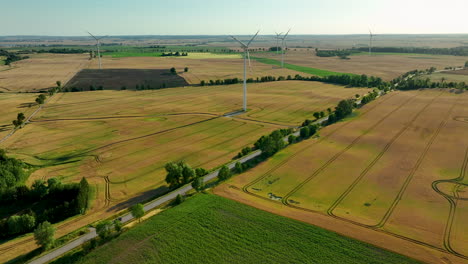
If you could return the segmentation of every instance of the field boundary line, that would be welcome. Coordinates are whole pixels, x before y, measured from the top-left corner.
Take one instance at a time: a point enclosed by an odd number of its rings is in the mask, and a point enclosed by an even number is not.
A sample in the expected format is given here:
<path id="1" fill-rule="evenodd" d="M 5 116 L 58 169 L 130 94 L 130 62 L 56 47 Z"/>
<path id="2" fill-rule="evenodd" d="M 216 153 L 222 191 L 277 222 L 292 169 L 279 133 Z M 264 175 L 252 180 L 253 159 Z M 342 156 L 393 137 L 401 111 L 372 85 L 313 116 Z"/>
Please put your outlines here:
<path id="1" fill-rule="evenodd" d="M 242 188 L 244 192 L 261 198 L 265 198 L 264 197 L 251 192 L 247 189 L 252 186 L 268 176 L 274 171 L 281 167 L 294 157 L 307 150 L 311 146 L 323 141 L 353 121 L 353 120 L 348 122 L 344 122 L 338 127 L 327 135 L 321 138 L 317 141 L 310 141 L 310 143 L 305 145 L 305 146 L 289 156 L 289 157 L 279 163 L 246 185 Z M 361 114 L 361 116 L 365 115 L 372 110 L 379 106 L 376 101 L 374 105 L 365 112 Z M 395 92 L 394 94 L 389 95 L 380 101 L 384 102 L 395 96 Z M 269 198 L 268 200 L 272 201 Z"/>
<path id="2" fill-rule="evenodd" d="M 413 99 L 417 95 L 415 94 L 414 96 L 409 98 L 403 103 L 398 106 L 376 122 L 364 131 L 364 132 L 354 139 L 353 139 L 351 143 L 339 152 L 332 156 L 330 159 L 317 169 L 308 177 L 302 182 L 285 195 L 282 200 L 282 204 L 289 205 L 288 199 L 295 193 L 311 180 L 319 174 L 337 159 L 344 153 L 351 148 L 362 138 L 373 130 L 379 125 L 383 122 L 395 112 L 400 109 Z"/>
<path id="3" fill-rule="evenodd" d="M 346 197 L 354 188 L 360 181 L 380 159 L 386 152 L 390 147 L 406 130 L 419 116 L 430 104 L 432 104 L 435 99 L 439 97 L 442 93 L 435 97 L 413 117 L 410 121 L 408 125 L 404 125 L 390 140 L 378 154 L 360 174 L 353 182 L 338 198 L 330 207 L 327 211 L 327 214 L 333 217 L 342 218 L 337 216 L 333 212 L 336 208 Z M 372 225 L 368 225 L 368 227 L 372 227 Z"/>

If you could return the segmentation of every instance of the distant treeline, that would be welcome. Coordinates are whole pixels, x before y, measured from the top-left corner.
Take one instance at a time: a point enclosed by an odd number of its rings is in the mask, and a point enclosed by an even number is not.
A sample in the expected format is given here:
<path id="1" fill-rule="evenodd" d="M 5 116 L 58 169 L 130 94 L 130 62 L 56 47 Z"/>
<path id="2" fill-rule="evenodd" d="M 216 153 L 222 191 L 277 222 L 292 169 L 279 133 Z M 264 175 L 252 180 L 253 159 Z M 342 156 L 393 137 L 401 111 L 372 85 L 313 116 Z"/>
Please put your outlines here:
<path id="1" fill-rule="evenodd" d="M 431 68 L 426 70 L 415 70 L 408 72 L 397 78 L 391 81 L 393 84 L 397 84 L 396 89 L 401 90 L 413 90 L 425 88 L 449 88 L 464 89 L 468 89 L 468 84 L 464 82 L 446 82 L 444 79 L 439 82 L 434 82 L 429 79 L 431 78 L 422 78 L 421 76 L 432 74 L 435 70 L 435 68 Z"/>
<path id="2" fill-rule="evenodd" d="M 78 54 L 87 53 L 91 50 L 72 48 L 54 48 L 50 49 L 46 49 L 36 50 L 32 49 L 31 52 L 42 53 L 48 53 L 67 54 Z"/>
<path id="3" fill-rule="evenodd" d="M 23 59 L 27 59 L 30 57 L 28 56 L 21 56 L 17 54 L 19 53 L 15 53 L 4 50 L 0 50 L 0 56 L 5 57 L 6 57 L 5 61 L 5 65 L 9 65 L 13 62 L 18 61 Z"/>
<path id="4" fill-rule="evenodd" d="M 446 48 L 429 48 L 407 47 L 372 47 L 372 51 L 376 52 L 399 53 L 417 53 L 424 54 L 443 55 L 466 56 L 468 56 L 468 46 L 460 46 L 462 47 Z M 360 51 L 368 51 L 368 48 L 364 47 L 357 49 Z"/>
<path id="5" fill-rule="evenodd" d="M 286 77 L 282 76 L 277 77 L 273 76 L 268 76 L 258 77 L 255 79 L 251 78 L 247 79 L 246 83 L 258 83 L 289 80 L 314 81 L 336 84 L 342 85 L 350 87 L 375 87 L 383 90 L 390 87 L 391 83 L 383 81 L 380 77 L 376 77 L 372 76 L 368 77 L 367 75 L 333 75 L 321 77 L 317 76 L 306 77 L 296 74 L 293 78 L 290 74 Z M 210 85 L 228 85 L 241 83 L 243 79 L 235 78 L 230 79 L 218 80 L 210 80 L 209 82 L 203 81 L 199 82 L 201 86 Z"/>
<path id="6" fill-rule="evenodd" d="M 323 57 L 333 57 L 337 56 L 344 59 L 348 56 L 354 53 L 358 53 L 361 51 L 345 49 L 339 50 L 322 50 L 316 49 L 316 56 Z"/>
<path id="7" fill-rule="evenodd" d="M 175 56 L 188 56 L 188 53 L 184 52 L 180 52 L 178 51 L 176 52 L 172 52 L 164 53 L 164 51 L 161 55 L 162 57 Z"/>

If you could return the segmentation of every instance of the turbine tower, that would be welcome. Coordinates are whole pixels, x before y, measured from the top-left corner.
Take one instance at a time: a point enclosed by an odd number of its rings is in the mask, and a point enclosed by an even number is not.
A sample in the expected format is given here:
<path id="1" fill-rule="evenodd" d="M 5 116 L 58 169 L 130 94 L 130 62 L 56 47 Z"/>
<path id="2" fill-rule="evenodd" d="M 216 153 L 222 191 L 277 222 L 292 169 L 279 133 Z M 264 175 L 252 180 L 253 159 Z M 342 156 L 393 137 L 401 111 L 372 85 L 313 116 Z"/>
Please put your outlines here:
<path id="1" fill-rule="evenodd" d="M 282 51 L 281 51 L 282 53 L 281 68 L 284 68 L 284 58 L 285 50 L 286 42 L 286 38 L 288 35 L 291 29 L 289 29 L 285 35 L 281 38 L 280 38 L 282 41 Z"/>
<path id="2" fill-rule="evenodd" d="M 243 88 L 243 111 L 246 112 L 247 110 L 247 59 L 250 67 L 250 63 L 249 46 L 258 34 L 259 32 L 258 30 L 257 32 L 250 40 L 247 44 L 245 44 L 233 36 L 229 36 L 233 39 L 239 43 L 244 52 L 244 69 Z"/>
<path id="3" fill-rule="evenodd" d="M 93 38 L 96 40 L 97 52 L 99 64 L 99 69 L 102 69 L 101 59 L 100 52 L 100 40 L 105 37 L 107 36 L 103 36 L 99 38 L 98 38 L 93 35 L 88 31 L 88 34 Z"/>
<path id="4" fill-rule="evenodd" d="M 276 33 L 276 54 L 280 53 L 279 52 L 279 40 L 282 38 L 280 37 L 283 33 L 281 31 L 281 33 L 274 32 Z"/>
<path id="5" fill-rule="evenodd" d="M 373 55 L 372 54 L 372 49 L 373 37 L 377 36 L 373 34 L 369 28 L 370 37 L 369 48 L 369 56 Z"/>

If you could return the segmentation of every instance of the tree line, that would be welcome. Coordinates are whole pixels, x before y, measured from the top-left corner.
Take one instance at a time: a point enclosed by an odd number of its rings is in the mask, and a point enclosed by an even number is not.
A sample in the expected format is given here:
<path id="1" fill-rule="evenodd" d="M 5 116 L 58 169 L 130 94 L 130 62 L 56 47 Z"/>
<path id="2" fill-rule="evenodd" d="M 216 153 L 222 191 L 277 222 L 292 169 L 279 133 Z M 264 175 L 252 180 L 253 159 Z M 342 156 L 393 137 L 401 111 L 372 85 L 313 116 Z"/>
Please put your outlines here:
<path id="1" fill-rule="evenodd" d="M 410 71 L 398 77 L 391 81 L 392 85 L 397 85 L 395 89 L 402 90 L 413 90 L 425 88 L 447 88 L 464 89 L 468 89 L 468 84 L 465 82 L 452 82 L 454 81 L 447 82 L 444 78 L 439 82 L 435 82 L 428 78 L 423 78 L 422 76 L 431 74 L 435 72 L 436 68 L 432 67 L 425 70 L 416 70 Z"/>
<path id="2" fill-rule="evenodd" d="M 11 65 L 11 63 L 17 61 L 30 58 L 28 57 L 30 56 L 21 56 L 17 53 L 15 53 L 0 49 L 0 56 L 2 57 L 6 57 L 4 61 L 5 65 Z"/>
<path id="3" fill-rule="evenodd" d="M 443 55 L 464 56 L 468 56 L 468 46 L 459 46 L 461 47 L 447 48 L 434 48 L 412 47 L 373 47 L 372 50 L 374 52 L 401 53 L 417 53 L 424 54 Z M 368 51 L 368 47 L 361 47 L 356 50 L 363 51 Z"/>
<path id="4" fill-rule="evenodd" d="M 348 59 L 348 55 L 349 56 L 354 53 L 359 53 L 359 51 L 347 49 L 328 50 L 319 50 L 317 47 L 316 52 L 316 56 L 321 57 L 339 57 L 342 59 Z"/>
<path id="5" fill-rule="evenodd" d="M 188 56 L 188 53 L 184 52 L 180 52 L 178 51 L 176 52 L 172 52 L 164 53 L 164 51 L 161 55 L 162 57 L 177 56 L 175 57 L 182 56 Z"/>
<path id="6" fill-rule="evenodd" d="M 391 86 L 390 82 L 383 81 L 380 77 L 368 76 L 364 74 L 362 75 L 351 75 L 347 74 L 323 76 L 324 77 L 316 76 L 306 77 L 296 74 L 293 78 L 290 74 L 286 77 L 282 76 L 277 77 L 273 76 L 268 76 L 258 77 L 255 79 L 251 78 L 247 79 L 246 83 L 258 83 L 280 81 L 291 80 L 312 81 L 316 81 L 326 83 L 337 84 L 349 87 L 365 87 L 370 88 L 375 87 L 381 90 L 388 90 Z M 200 86 L 224 85 L 228 85 L 241 83 L 243 79 L 235 78 L 229 78 L 223 80 L 219 79 L 214 81 L 213 79 L 207 82 L 203 80 L 200 82 Z"/>

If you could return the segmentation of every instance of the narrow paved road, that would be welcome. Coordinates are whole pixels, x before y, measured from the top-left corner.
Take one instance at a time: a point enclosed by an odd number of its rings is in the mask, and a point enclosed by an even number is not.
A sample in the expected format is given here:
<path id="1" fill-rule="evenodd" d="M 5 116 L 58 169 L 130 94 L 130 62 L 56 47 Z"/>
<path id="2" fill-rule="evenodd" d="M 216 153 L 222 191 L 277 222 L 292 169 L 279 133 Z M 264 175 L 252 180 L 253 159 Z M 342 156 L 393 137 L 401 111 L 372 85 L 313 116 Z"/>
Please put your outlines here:
<path id="1" fill-rule="evenodd" d="M 49 262 L 83 244 L 93 238 L 97 237 L 95 229 L 91 228 L 91 232 L 59 248 L 55 249 L 44 255 L 28 263 L 31 264 L 41 264 Z M 183 195 L 192 190 L 191 184 L 187 184 L 171 192 L 148 203 L 144 205 L 144 210 L 148 211 L 174 199 L 179 195 Z M 257 150 L 237 160 L 232 162 L 227 165 L 230 169 L 234 168 L 236 162 L 244 163 L 252 159 L 261 155 L 261 150 Z M 212 180 L 218 176 L 219 169 L 203 177 L 203 181 L 206 182 Z M 128 213 L 118 218 L 122 223 L 126 223 L 134 219 L 130 213 Z M 321 124 L 329 119 L 325 117 L 313 122 L 313 124 Z M 238 114 L 238 112 L 225 115 L 227 117 L 233 117 Z M 299 137 L 300 132 L 298 131 L 292 134 Z M 283 139 L 288 142 L 288 136 Z M 360 104 L 360 100 L 356 103 Z"/>

